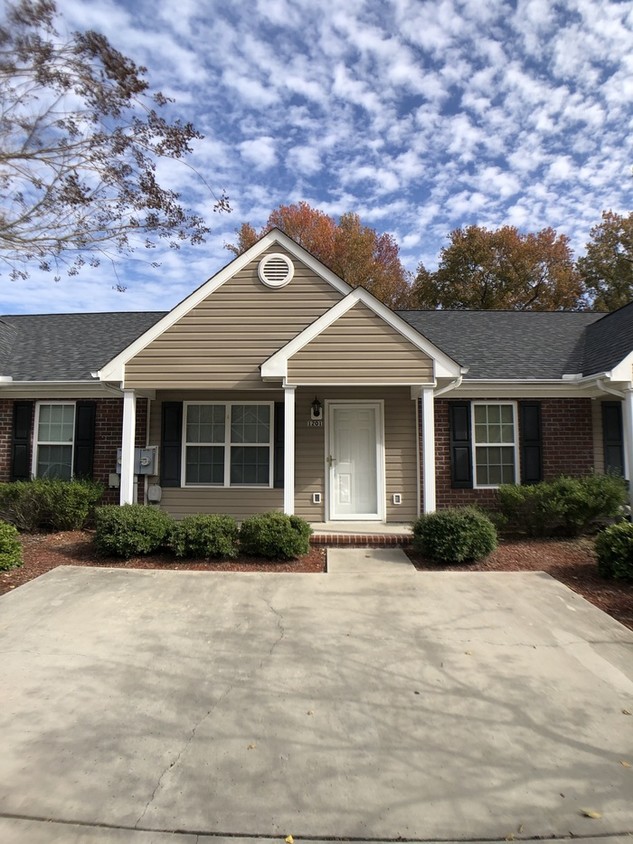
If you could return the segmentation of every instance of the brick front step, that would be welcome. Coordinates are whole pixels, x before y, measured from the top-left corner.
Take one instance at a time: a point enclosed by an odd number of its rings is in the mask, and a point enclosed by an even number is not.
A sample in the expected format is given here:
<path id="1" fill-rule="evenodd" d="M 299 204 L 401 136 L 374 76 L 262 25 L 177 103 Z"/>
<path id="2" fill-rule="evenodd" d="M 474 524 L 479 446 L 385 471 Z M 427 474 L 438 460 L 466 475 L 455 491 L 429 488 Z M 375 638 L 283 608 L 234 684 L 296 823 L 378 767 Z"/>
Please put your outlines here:
<path id="1" fill-rule="evenodd" d="M 411 535 L 403 534 L 380 534 L 370 533 L 366 534 L 352 533 L 323 533 L 319 532 L 313 534 L 310 539 L 311 545 L 322 546 L 345 546 L 368 547 L 383 547 L 406 546 L 411 545 Z"/>

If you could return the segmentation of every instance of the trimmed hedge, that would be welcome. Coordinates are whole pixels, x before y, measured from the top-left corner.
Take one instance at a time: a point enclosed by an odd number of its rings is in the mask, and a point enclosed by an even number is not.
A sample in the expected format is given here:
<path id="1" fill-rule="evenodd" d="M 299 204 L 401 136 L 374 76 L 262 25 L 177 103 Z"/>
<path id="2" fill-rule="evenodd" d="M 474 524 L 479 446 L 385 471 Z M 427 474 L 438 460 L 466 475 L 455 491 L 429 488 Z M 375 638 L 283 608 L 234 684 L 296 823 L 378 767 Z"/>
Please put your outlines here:
<path id="1" fill-rule="evenodd" d="M 122 506 L 116 505 L 107 505 L 97 508 L 95 512 L 95 534 L 94 539 L 97 549 L 103 554 L 129 558 L 136 555 L 145 555 L 153 553 L 167 543 L 173 521 L 167 514 L 160 510 L 138 504 L 127 504 Z"/>
<path id="2" fill-rule="evenodd" d="M 240 527 L 240 548 L 243 553 L 273 559 L 293 559 L 309 552 L 310 546 L 309 540 L 312 533 L 310 525 L 302 519 L 296 516 L 289 516 L 275 511 L 246 518 Z"/>
<path id="3" fill-rule="evenodd" d="M 104 489 L 99 483 L 83 480 L 66 481 L 59 479 L 41 479 L 28 481 L 19 481 L 0 485 L 0 516 L 16 526 L 20 530 L 31 532 L 41 529 L 51 529 L 55 531 L 81 529 L 104 494 Z"/>
<path id="4" fill-rule="evenodd" d="M 172 525 L 168 543 L 170 548 L 177 557 L 218 558 L 231 558 L 237 556 L 237 543 L 239 532 L 237 521 L 233 517 L 226 515 L 210 515 L 201 514 L 188 516 Z"/>
<path id="5" fill-rule="evenodd" d="M 4 571 L 19 567 L 23 565 L 22 547 L 18 537 L 18 531 L 14 525 L 0 521 L 0 570 Z"/>
<path id="6" fill-rule="evenodd" d="M 600 574 L 605 577 L 633 581 L 633 525 L 626 520 L 608 527 L 597 536 L 595 547 L 598 559 L 598 569 Z"/>
<path id="7" fill-rule="evenodd" d="M 473 507 L 443 509 L 442 510 L 419 517 L 413 525 L 413 548 L 427 558 L 439 563 L 456 564 L 480 560 L 490 554 L 497 547 L 497 535 L 496 530 L 490 519 L 485 514 Z"/>
<path id="8" fill-rule="evenodd" d="M 504 485 L 499 488 L 497 495 L 501 513 L 510 529 L 538 537 L 555 535 L 576 536 L 586 531 L 597 523 L 604 522 L 617 516 L 627 501 L 626 483 L 618 476 L 594 474 L 579 478 L 562 476 L 551 481 L 530 485 Z"/>

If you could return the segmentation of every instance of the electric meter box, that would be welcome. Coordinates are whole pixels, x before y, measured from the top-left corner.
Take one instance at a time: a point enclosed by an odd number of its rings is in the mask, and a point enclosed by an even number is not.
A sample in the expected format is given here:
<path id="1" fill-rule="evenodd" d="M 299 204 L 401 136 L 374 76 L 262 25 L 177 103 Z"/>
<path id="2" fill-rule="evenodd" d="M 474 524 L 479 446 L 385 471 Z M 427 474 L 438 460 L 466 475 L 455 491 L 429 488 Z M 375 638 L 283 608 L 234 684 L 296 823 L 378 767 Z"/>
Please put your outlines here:
<path id="1" fill-rule="evenodd" d="M 158 448 L 155 446 L 144 448 L 135 448 L 134 453 L 134 474 L 139 475 L 157 475 L 157 464 Z M 121 456 L 122 448 L 117 448 L 117 457 L 116 472 L 121 475 Z"/>

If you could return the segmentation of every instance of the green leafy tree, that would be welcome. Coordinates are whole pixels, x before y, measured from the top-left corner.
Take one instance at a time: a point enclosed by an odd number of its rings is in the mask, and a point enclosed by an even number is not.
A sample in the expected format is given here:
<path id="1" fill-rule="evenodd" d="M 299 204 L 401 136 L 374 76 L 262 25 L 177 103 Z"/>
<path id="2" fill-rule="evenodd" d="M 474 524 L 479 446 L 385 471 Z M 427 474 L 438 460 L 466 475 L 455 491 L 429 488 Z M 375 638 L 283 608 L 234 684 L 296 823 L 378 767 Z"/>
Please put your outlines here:
<path id="1" fill-rule="evenodd" d="M 583 306 L 583 285 L 574 264 L 568 238 L 547 227 L 535 233 L 522 234 L 515 227 L 507 226 L 495 230 L 473 225 L 468 227 L 454 230 L 449 236 L 450 244 L 442 249 L 437 271 L 429 272 L 422 264 L 418 269 L 411 297 L 413 307 L 429 309 L 478 309 L 543 310 L 577 309 Z"/>
<path id="2" fill-rule="evenodd" d="M 273 211 L 259 233 L 248 223 L 244 223 L 237 231 L 237 242 L 226 247 L 236 255 L 241 254 L 273 227 L 279 228 L 322 262 L 352 287 L 362 286 L 390 307 L 403 308 L 408 306 L 410 291 L 410 278 L 399 258 L 399 248 L 394 238 L 388 233 L 379 234 L 374 228 L 363 225 L 358 215 L 351 212 L 342 215 L 338 222 L 332 217 L 303 201 L 293 205 L 281 206 Z"/>
<path id="3" fill-rule="evenodd" d="M 40 269 L 58 271 L 63 265 L 73 275 L 87 262 L 95 266 L 104 255 L 131 251 L 138 242 L 152 248 L 161 238 L 174 248 L 183 242 L 200 243 L 209 230 L 203 218 L 183 208 L 178 193 L 160 185 L 155 169 L 159 159 L 186 160 L 192 141 L 202 137 L 190 122 L 170 121 L 162 114 L 171 101 L 159 92 L 151 93 L 142 68 L 116 50 L 103 35 L 93 31 L 75 32 L 63 39 L 55 29 L 56 6 L 53 0 L 22 0 L 7 6 L 0 20 L 0 188 L 3 198 L 0 214 L 0 258 L 12 278 L 26 278 L 29 264 L 37 264 Z M 214 209 L 228 210 L 228 198 L 223 194 L 214 201 Z"/>
<path id="4" fill-rule="evenodd" d="M 586 254 L 577 261 L 577 268 L 583 280 L 595 311 L 612 311 L 628 303 L 633 300 L 633 213 L 624 216 L 611 211 L 603 211 L 601 222 L 590 230 L 590 239 L 586 246 Z"/>

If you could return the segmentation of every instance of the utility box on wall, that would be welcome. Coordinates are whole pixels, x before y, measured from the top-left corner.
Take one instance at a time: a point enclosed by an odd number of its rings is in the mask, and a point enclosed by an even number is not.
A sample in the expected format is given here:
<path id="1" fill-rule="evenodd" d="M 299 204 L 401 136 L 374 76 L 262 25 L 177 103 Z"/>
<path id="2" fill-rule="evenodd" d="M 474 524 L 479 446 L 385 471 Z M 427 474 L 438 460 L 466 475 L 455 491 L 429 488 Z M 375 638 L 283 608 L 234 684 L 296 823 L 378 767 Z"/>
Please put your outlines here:
<path id="1" fill-rule="evenodd" d="M 158 448 L 155 446 L 144 448 L 135 448 L 134 453 L 134 474 L 141 475 L 156 475 L 158 470 L 157 466 L 158 462 Z M 116 473 L 121 474 L 121 456 L 122 448 L 117 448 L 117 456 Z"/>

